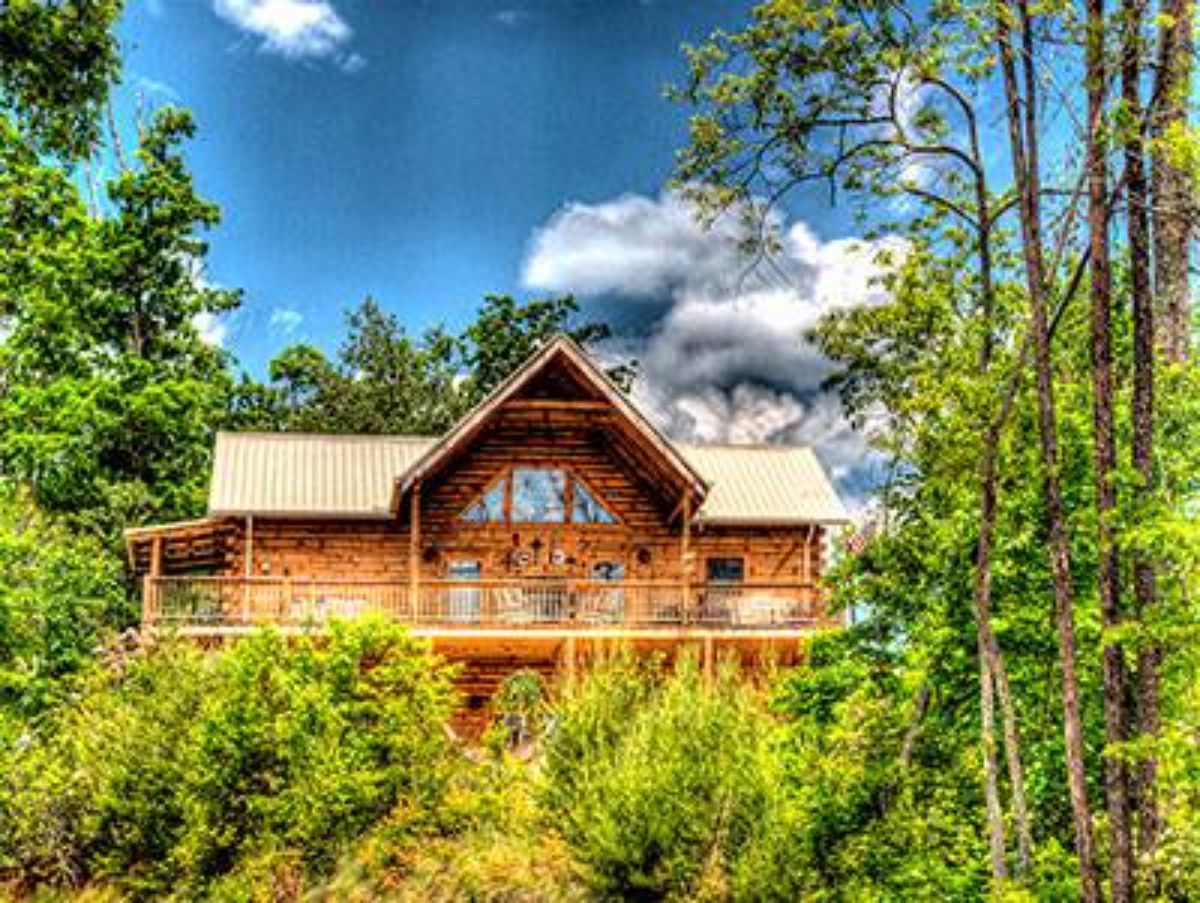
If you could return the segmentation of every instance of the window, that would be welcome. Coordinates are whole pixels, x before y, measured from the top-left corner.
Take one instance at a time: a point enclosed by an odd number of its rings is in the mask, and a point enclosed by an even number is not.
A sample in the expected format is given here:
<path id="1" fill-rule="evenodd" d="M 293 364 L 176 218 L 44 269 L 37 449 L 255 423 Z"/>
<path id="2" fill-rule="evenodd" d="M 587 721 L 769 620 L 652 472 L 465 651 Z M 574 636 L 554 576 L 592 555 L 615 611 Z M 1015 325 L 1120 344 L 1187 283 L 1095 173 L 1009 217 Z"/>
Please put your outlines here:
<path id="1" fill-rule="evenodd" d="M 504 501 L 507 490 L 507 480 L 502 478 L 495 483 L 479 500 L 469 507 L 463 515 L 464 520 L 475 523 L 501 522 L 504 518 Z"/>
<path id="2" fill-rule="evenodd" d="M 575 523 L 610 524 L 615 523 L 615 518 L 596 498 L 582 482 L 575 480 L 572 487 L 572 509 L 571 520 Z"/>
<path id="3" fill-rule="evenodd" d="M 505 523 L 508 518 L 514 523 L 548 523 L 615 524 L 617 519 L 586 485 L 573 477 L 566 469 L 557 468 L 515 467 L 490 485 L 481 496 L 462 512 L 461 520 L 475 524 Z"/>
<path id="4" fill-rule="evenodd" d="M 601 561 L 594 564 L 592 570 L 594 579 L 602 581 L 615 582 L 624 580 L 625 576 L 625 566 L 623 562 L 617 561 Z"/>
<path id="5" fill-rule="evenodd" d="M 566 518 L 565 501 L 566 477 L 562 470 L 555 469 L 515 468 L 513 472 L 512 519 L 517 522 L 542 523 L 563 523 Z"/>
<path id="6" fill-rule="evenodd" d="M 706 564 L 707 582 L 714 583 L 741 583 L 744 579 L 744 559 L 740 557 L 723 557 L 721 558 L 708 558 Z"/>
<path id="7" fill-rule="evenodd" d="M 625 594 L 623 588 L 603 586 L 587 592 L 582 610 L 584 619 L 605 623 L 615 623 L 623 620 L 625 608 Z M 625 579 L 626 565 L 620 561 L 598 561 L 591 566 L 593 580 L 604 583 L 620 584 Z"/>
<path id="8" fill-rule="evenodd" d="M 450 588 L 448 595 L 450 620 L 461 622 L 476 622 L 480 619 L 481 603 L 481 588 L 476 586 Z M 481 579 L 482 573 L 481 563 L 477 560 L 458 560 L 450 562 L 448 569 L 449 579 L 457 581 L 477 581 Z"/>

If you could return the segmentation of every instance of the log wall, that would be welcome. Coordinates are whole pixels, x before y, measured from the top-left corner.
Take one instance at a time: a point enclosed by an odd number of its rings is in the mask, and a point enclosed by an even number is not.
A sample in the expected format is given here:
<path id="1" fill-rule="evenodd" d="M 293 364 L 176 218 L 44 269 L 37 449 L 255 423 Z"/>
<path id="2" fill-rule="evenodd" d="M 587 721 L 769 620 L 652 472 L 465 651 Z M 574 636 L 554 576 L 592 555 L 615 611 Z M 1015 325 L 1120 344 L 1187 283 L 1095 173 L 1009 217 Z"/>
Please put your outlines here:
<path id="1" fill-rule="evenodd" d="M 649 479 L 605 427 L 603 416 L 523 411 L 505 412 L 446 472 L 421 489 L 418 555 L 421 579 L 446 579 L 454 562 L 479 560 L 484 579 L 524 579 L 555 576 L 588 579 L 600 562 L 622 562 L 628 580 L 682 580 L 684 576 L 680 507 Z M 254 518 L 252 574 L 408 580 L 411 555 L 408 506 L 398 519 L 390 521 L 313 520 Z M 620 521 L 616 524 L 481 524 L 465 521 L 461 515 L 496 480 L 518 466 L 553 466 L 569 469 Z M 743 557 L 746 581 L 812 583 L 820 577 L 825 532 L 819 527 L 692 526 L 688 540 L 691 581 L 704 581 L 707 557 Z M 223 571 L 231 575 L 245 574 L 246 526 L 237 527 Z"/>

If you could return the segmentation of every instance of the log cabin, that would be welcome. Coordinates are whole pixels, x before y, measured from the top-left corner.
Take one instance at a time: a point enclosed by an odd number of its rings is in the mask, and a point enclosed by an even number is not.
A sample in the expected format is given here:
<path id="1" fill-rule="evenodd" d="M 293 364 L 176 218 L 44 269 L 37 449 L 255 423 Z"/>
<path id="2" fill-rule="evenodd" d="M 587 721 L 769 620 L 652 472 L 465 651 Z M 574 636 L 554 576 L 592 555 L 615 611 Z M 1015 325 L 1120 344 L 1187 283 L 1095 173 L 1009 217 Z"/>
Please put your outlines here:
<path id="1" fill-rule="evenodd" d="M 318 631 L 327 620 L 377 613 L 405 623 L 447 657 L 466 663 L 467 698 L 478 706 L 503 674 L 517 667 L 570 668 L 589 650 L 611 640 L 666 652 L 688 643 L 701 647 L 706 667 L 721 651 L 794 657 L 805 633 L 838 622 L 826 609 L 821 577 L 831 530 L 848 520 L 843 505 L 811 449 L 797 446 L 691 445 L 668 441 L 573 340 L 561 335 L 548 342 L 447 433 L 439 437 L 220 432 L 216 440 L 207 515 L 199 520 L 130 529 L 126 536 L 130 565 L 142 581 L 144 626 L 214 642 L 268 623 L 289 631 Z"/>

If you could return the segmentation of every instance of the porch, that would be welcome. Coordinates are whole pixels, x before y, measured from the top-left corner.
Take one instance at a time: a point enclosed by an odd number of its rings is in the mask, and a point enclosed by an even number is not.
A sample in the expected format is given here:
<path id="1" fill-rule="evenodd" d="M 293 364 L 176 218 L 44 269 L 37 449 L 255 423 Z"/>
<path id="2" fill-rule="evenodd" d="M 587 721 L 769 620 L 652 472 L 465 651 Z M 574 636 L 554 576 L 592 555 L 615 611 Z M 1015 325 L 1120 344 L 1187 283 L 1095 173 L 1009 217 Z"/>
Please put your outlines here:
<path id="1" fill-rule="evenodd" d="M 630 630 L 665 635 L 675 632 L 794 633 L 837 623 L 827 615 L 823 594 L 817 584 L 801 582 L 682 583 L 678 581 L 588 580 L 552 577 L 515 580 L 424 580 L 420 582 L 347 578 L 242 576 L 159 576 L 145 576 L 143 586 L 143 621 L 147 626 L 178 630 L 192 634 L 237 632 L 260 624 L 299 629 L 319 627 L 333 619 L 381 616 L 410 625 L 419 632 L 477 634 L 484 631 L 516 636 L 541 632 L 600 634 Z"/>

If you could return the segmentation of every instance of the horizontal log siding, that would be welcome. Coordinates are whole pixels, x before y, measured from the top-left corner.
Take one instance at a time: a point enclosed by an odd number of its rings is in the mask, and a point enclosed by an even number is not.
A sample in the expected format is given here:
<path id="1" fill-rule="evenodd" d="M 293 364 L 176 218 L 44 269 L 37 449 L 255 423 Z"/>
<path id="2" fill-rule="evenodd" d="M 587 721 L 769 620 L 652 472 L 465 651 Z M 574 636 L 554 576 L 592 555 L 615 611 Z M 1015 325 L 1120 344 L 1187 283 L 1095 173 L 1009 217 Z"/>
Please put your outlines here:
<path id="1" fill-rule="evenodd" d="M 681 578 L 679 521 L 670 522 L 674 505 L 663 498 L 627 449 L 617 449 L 601 418 L 586 413 L 525 411 L 505 413 L 450 469 L 421 490 L 421 578 L 446 578 L 452 561 L 480 559 L 484 578 L 507 579 L 553 576 L 589 578 L 596 562 L 624 561 L 628 580 L 677 580 Z M 401 580 L 408 578 L 409 532 L 406 516 L 395 522 L 255 518 L 253 575 Z M 621 522 L 615 525 L 526 524 L 480 525 L 462 521 L 461 514 L 503 472 L 514 466 L 559 466 L 573 471 Z M 820 575 L 824 530 L 812 527 L 740 527 L 704 526 L 692 530 L 693 581 L 704 581 L 707 557 L 742 556 L 746 561 L 746 580 L 815 581 Z M 223 574 L 244 574 L 245 523 L 236 526 Z M 528 567 L 516 567 L 513 552 L 527 549 L 535 559 Z M 557 548 L 568 559 L 555 565 L 550 558 Z"/>
<path id="2" fill-rule="evenodd" d="M 623 463 L 602 427 L 596 426 L 588 415 L 565 412 L 508 412 L 450 470 L 423 491 L 422 547 L 437 549 L 437 560 L 424 563 L 423 577 L 445 576 L 450 561 L 459 558 L 480 558 L 486 575 L 501 578 L 524 576 L 590 576 L 592 565 L 602 561 L 624 561 L 629 579 L 665 579 L 679 576 L 678 528 L 669 528 L 670 508 L 655 496 L 655 488 L 637 476 L 632 463 Z M 462 512 L 503 472 L 517 466 L 563 467 L 574 473 L 620 521 L 614 525 L 531 524 L 495 525 L 470 524 L 461 519 Z M 520 569 L 514 565 L 513 555 L 523 549 L 534 556 L 533 564 Z M 560 550 L 569 562 L 557 566 L 550 561 L 553 550 Z M 643 549 L 649 554 L 649 563 L 639 564 L 637 552 Z"/>

